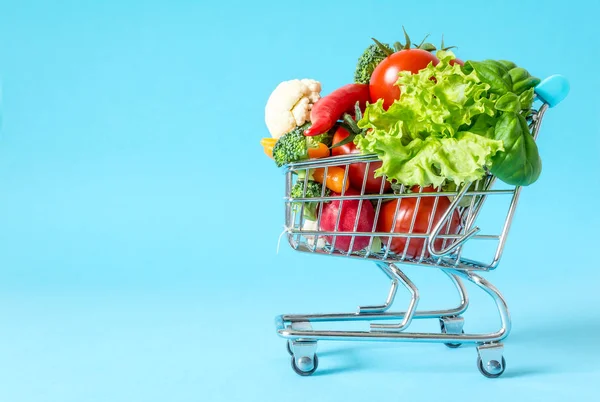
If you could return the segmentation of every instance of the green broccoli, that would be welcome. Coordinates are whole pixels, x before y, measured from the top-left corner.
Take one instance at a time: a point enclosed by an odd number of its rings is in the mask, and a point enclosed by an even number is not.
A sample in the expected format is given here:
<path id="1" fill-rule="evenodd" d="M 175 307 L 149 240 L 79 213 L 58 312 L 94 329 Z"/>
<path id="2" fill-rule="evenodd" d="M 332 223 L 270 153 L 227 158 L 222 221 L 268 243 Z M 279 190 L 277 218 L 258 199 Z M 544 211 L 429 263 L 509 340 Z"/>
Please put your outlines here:
<path id="1" fill-rule="evenodd" d="M 296 128 L 280 137 L 274 146 L 272 152 L 274 161 L 278 167 L 294 162 L 300 161 L 308 158 L 308 149 L 318 147 L 318 143 L 321 142 L 328 146 L 331 146 L 332 137 L 328 132 L 320 135 L 311 137 L 304 135 L 304 131 L 310 126 L 310 122 L 304 125 Z"/>
<path id="2" fill-rule="evenodd" d="M 306 198 L 323 197 L 329 196 L 330 192 L 328 188 L 325 188 L 325 192 L 323 195 L 323 186 L 318 182 L 311 180 L 307 180 L 306 192 L 304 192 L 305 185 L 305 180 L 298 180 L 293 187 L 290 194 L 290 198 Z M 317 209 L 320 201 L 314 202 L 292 203 L 295 212 L 299 212 L 303 203 L 304 205 L 304 218 L 313 221 L 317 220 Z"/>
<path id="3" fill-rule="evenodd" d="M 333 136 L 328 132 L 321 134 L 311 137 L 307 137 L 312 139 L 311 140 L 310 144 L 314 146 L 319 143 L 323 143 L 324 144 L 328 147 L 332 147 Z"/>
<path id="4" fill-rule="evenodd" d="M 372 44 L 367 48 L 359 58 L 355 72 L 354 79 L 356 83 L 368 84 L 372 74 L 377 65 L 388 56 L 377 44 Z M 388 44 L 382 44 L 391 52 L 395 52 Z"/>

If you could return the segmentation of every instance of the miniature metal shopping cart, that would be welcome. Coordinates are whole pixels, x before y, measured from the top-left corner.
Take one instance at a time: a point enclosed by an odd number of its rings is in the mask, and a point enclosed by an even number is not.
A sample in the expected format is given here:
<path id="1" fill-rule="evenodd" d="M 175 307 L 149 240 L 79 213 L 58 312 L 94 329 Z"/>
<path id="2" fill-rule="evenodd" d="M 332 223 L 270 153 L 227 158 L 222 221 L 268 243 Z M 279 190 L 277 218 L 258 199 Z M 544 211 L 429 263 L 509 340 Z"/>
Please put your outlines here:
<path id="1" fill-rule="evenodd" d="M 286 314 L 275 317 L 277 334 L 287 340 L 287 349 L 291 356 L 292 369 L 300 375 L 311 375 L 317 368 L 317 340 L 391 341 L 432 342 L 443 343 L 451 348 L 466 344 L 475 344 L 478 352 L 477 367 L 484 376 L 492 378 L 500 376 L 506 368 L 502 341 L 510 332 L 511 322 L 506 302 L 500 292 L 478 273 L 496 269 L 501 257 L 521 190 L 520 186 L 495 189 L 495 177 L 489 174 L 477 182 L 465 184 L 452 192 L 442 192 L 439 188 L 426 192 L 421 188 L 417 191 L 407 192 L 402 189 L 391 194 L 383 194 L 383 183 L 379 194 L 365 194 L 365 185 L 370 164 L 379 160 L 373 155 L 345 155 L 290 164 L 285 169 L 285 225 L 288 242 L 294 250 L 322 255 L 341 256 L 373 261 L 392 282 L 386 301 L 380 305 L 358 307 L 356 312 L 321 314 Z M 359 195 L 309 198 L 291 198 L 291 190 L 295 180 L 307 180 L 309 169 L 322 168 L 326 170 L 334 166 L 345 168 L 344 185 L 348 179 L 349 165 L 358 163 L 366 163 L 362 189 Z M 418 310 L 419 290 L 400 268 L 400 263 L 439 268 L 446 274 L 457 290 L 461 301 L 457 308 L 426 311 Z M 340 200 L 342 209 L 344 200 L 359 200 L 359 209 L 353 231 L 319 231 L 319 221 L 312 229 L 306 230 L 303 210 L 307 202 L 319 202 L 318 208 L 322 212 L 324 201 Z M 377 232 L 375 227 L 370 231 L 358 232 L 357 227 L 362 203 L 369 202 L 374 206 L 376 223 L 383 202 L 396 199 L 396 211 L 410 197 L 415 205 L 410 227 L 407 233 Z M 496 332 L 479 334 L 463 332 L 463 315 L 470 303 L 462 280 L 469 281 L 487 293 L 494 301 L 500 317 L 500 327 Z M 532 111 L 529 121 L 532 134 L 536 139 L 545 111 L 560 102 L 568 93 L 568 84 L 562 76 L 552 76 L 540 83 L 535 90 L 540 107 Z M 486 199 L 502 197 L 509 198 L 507 211 L 494 211 L 505 215 L 498 231 L 486 234 L 475 224 Z M 463 253 L 466 244 L 478 241 L 492 242 L 493 257 L 485 262 L 464 258 Z M 370 321 L 370 330 L 314 330 L 311 323 L 320 322 L 359 321 Z M 427 232 L 416 233 L 413 229 L 418 209 L 425 197 L 433 197 L 434 201 Z M 400 312 L 389 311 L 400 283 L 412 294 L 407 309 Z M 440 332 L 407 332 L 414 319 L 439 319 Z M 453 200 L 441 216 L 435 213 L 440 197 L 449 197 Z M 359 237 L 369 236 L 369 246 L 354 252 L 352 244 Z M 347 251 L 335 248 L 335 238 L 345 238 L 351 241 Z M 390 242 L 401 237 L 406 244 L 403 250 L 390 251 Z M 454 231 L 449 228 L 454 215 L 459 215 L 460 224 Z M 420 253 L 407 253 L 411 241 L 419 245 Z M 371 247 L 378 237 L 384 239 L 381 248 Z M 330 242 L 322 241 L 325 236 Z"/>

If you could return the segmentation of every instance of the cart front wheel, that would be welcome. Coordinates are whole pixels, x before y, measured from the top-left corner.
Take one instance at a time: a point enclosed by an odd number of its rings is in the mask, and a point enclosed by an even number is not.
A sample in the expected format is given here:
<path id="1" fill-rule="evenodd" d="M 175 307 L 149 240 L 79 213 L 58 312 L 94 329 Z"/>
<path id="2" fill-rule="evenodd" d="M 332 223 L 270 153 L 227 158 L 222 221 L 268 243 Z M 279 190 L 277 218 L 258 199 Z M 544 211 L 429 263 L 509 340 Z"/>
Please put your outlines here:
<path id="1" fill-rule="evenodd" d="M 505 358 L 503 356 L 500 363 L 499 361 L 495 360 L 488 361 L 485 366 L 480 356 L 478 356 L 477 363 L 478 368 L 481 374 L 488 378 L 496 378 L 500 376 L 504 373 L 506 366 Z"/>
<path id="2" fill-rule="evenodd" d="M 308 376 L 312 374 L 317 370 L 318 364 L 318 359 L 315 353 L 312 358 L 305 356 L 301 357 L 297 359 L 292 355 L 291 362 L 292 367 L 295 372 L 299 375 L 304 376 Z"/>

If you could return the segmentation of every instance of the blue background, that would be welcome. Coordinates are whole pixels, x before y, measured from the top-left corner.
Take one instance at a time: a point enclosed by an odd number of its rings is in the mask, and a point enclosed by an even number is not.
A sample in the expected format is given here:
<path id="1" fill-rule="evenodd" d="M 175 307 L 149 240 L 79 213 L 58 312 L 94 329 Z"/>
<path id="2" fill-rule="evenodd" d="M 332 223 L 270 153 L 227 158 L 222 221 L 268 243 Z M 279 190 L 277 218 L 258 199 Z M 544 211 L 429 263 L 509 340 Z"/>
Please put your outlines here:
<path id="1" fill-rule="evenodd" d="M 589 400 L 599 378 L 600 330 L 597 247 L 600 143 L 598 91 L 598 8 L 588 1 L 366 2 L 201 2 L 200 1 L 70 1 L 44 2 L 18 1 L 0 3 L 0 74 L 3 85 L 3 126 L 0 138 L 0 401 L 243 401 L 424 400 Z M 517 62 L 541 78 L 558 72 L 570 78 L 572 89 L 568 100 L 547 114 L 538 142 L 545 166 L 541 179 L 523 193 L 500 269 L 486 276 L 505 293 L 515 323 L 506 344 L 507 371 L 500 380 L 487 380 L 476 371 L 474 348 L 450 350 L 440 345 L 376 343 L 319 343 L 320 368 L 314 376 L 302 379 L 291 371 L 283 340 L 275 336 L 272 320 L 280 312 L 353 311 L 356 305 L 381 302 L 389 284 L 372 264 L 298 254 L 285 245 L 275 253 L 283 221 L 283 176 L 263 154 L 258 141 L 268 133 L 264 124 L 264 104 L 279 81 L 308 77 L 322 81 L 325 93 L 352 80 L 355 61 L 373 36 L 386 42 L 401 39 L 403 24 L 416 40 L 428 33 L 437 44 L 443 32 L 462 59 L 504 58 Z M 456 302 L 444 276 L 435 271 L 410 268 L 407 272 L 421 288 L 423 308 L 448 306 Z M 496 314 L 484 295 L 474 292 L 466 326 L 470 331 L 496 329 Z"/>

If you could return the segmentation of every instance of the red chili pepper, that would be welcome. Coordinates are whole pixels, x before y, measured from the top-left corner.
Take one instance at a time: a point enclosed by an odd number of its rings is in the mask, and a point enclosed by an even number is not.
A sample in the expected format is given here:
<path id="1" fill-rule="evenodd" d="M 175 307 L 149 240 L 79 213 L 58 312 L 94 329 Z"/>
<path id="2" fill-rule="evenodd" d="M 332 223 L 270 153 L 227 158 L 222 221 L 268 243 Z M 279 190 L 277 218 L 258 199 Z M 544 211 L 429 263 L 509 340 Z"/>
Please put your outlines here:
<path id="1" fill-rule="evenodd" d="M 315 136 L 327 132 L 341 117 L 345 113 L 354 113 L 356 103 L 359 102 L 361 109 L 364 107 L 370 96 L 368 84 L 360 84 L 352 83 L 339 88 L 315 103 L 311 111 L 311 119 L 312 125 L 303 133 L 307 136 Z"/>

